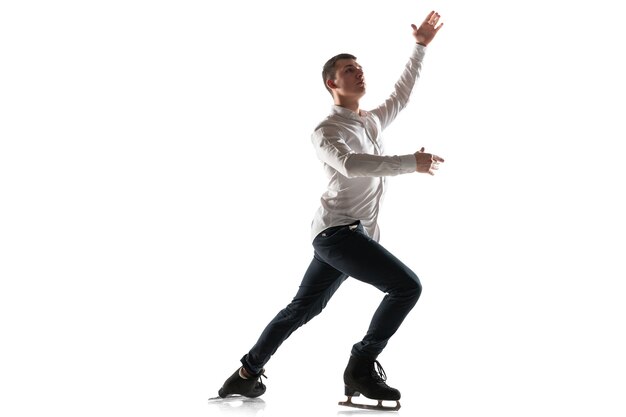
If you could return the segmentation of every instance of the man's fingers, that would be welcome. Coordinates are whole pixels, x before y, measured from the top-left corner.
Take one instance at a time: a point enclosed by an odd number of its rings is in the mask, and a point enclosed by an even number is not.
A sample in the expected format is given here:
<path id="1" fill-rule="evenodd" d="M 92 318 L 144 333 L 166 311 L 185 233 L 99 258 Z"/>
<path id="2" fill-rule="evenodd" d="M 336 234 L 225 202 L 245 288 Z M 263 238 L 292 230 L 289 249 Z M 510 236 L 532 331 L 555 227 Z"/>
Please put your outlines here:
<path id="1" fill-rule="evenodd" d="M 434 13 L 430 18 L 429 20 L 428 18 L 428 23 L 433 26 L 435 26 L 439 20 L 440 17 L 439 13 Z"/>
<path id="2" fill-rule="evenodd" d="M 440 163 L 444 162 L 444 159 L 437 155 L 429 153 L 425 153 L 425 149 L 423 146 L 419 151 L 415 153 L 417 163 L 417 167 L 416 172 L 427 173 L 434 176 L 436 172 L 439 168 Z"/>
<path id="3" fill-rule="evenodd" d="M 430 12 L 427 16 L 424 21 L 424 23 L 428 24 L 435 13 L 434 9 L 433 11 Z"/>
<path id="4" fill-rule="evenodd" d="M 437 13 L 435 11 L 431 11 L 427 16 L 422 25 L 426 25 L 431 26 L 437 30 L 441 25 L 437 27 L 436 27 L 439 20 L 441 16 Z"/>

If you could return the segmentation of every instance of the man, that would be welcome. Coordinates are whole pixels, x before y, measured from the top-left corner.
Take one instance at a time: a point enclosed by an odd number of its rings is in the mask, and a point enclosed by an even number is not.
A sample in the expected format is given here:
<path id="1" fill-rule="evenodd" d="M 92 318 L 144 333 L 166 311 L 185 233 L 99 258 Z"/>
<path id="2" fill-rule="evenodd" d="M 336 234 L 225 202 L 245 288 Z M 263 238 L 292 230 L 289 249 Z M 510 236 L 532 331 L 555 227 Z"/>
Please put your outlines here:
<path id="1" fill-rule="evenodd" d="M 380 401 L 376 408 L 389 409 L 382 406 L 382 400 L 395 400 L 399 409 L 400 392 L 384 383 L 386 378 L 377 358 L 421 295 L 420 280 L 411 270 L 379 244 L 378 214 L 387 176 L 416 172 L 434 174 L 443 159 L 422 149 L 414 154 L 395 156 L 384 156 L 381 133 L 406 105 L 420 70 L 426 47 L 433 39 L 443 24 L 437 24 L 441 15 L 432 11 L 420 26 L 412 25 L 412 33 L 416 43 L 409 60 L 389 99 L 371 111 L 360 110 L 359 102 L 367 90 L 362 68 L 351 54 L 340 54 L 330 59 L 323 68 L 323 82 L 335 101 L 331 113 L 314 129 L 312 142 L 329 181 L 312 224 L 313 259 L 292 302 L 269 323 L 252 349 L 241 359 L 242 365 L 224 384 L 218 393 L 221 398 L 234 394 L 257 398 L 267 389 L 261 380 L 265 365 L 281 344 L 292 332 L 320 313 L 336 290 L 349 276 L 370 284 L 387 293 L 375 313 L 365 337 L 353 346 L 344 375 L 345 393 L 349 398 L 345 405 L 358 406 L 351 402 L 351 397 L 360 394 Z"/>

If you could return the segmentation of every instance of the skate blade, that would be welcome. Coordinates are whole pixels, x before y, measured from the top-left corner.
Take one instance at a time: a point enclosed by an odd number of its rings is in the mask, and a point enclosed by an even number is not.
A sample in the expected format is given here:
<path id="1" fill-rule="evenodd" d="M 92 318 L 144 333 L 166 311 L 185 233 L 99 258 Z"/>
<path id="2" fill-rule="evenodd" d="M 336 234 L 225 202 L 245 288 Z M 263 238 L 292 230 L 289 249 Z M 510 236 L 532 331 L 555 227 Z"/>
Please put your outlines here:
<path id="1" fill-rule="evenodd" d="M 263 403 L 264 401 L 263 399 L 256 397 L 253 398 L 244 396 L 237 394 L 230 394 L 225 397 L 220 397 L 220 396 L 208 398 L 208 403 L 238 403 L 236 402 L 243 403 Z"/>
<path id="2" fill-rule="evenodd" d="M 241 396 L 228 396 L 230 397 L 222 398 L 218 397 L 210 398 L 208 402 L 208 406 L 211 410 L 209 412 L 209 416 L 214 415 L 214 412 L 217 411 L 217 415 L 230 416 L 236 415 L 241 416 L 256 416 L 260 411 L 264 410 L 266 404 L 264 400 L 260 398 L 249 398 Z"/>
<path id="3" fill-rule="evenodd" d="M 376 405 L 356 403 L 352 402 L 352 396 L 348 396 L 347 400 L 338 402 L 338 405 L 361 409 L 373 410 L 384 411 L 395 411 L 399 410 L 401 406 L 399 401 L 395 401 L 397 405 L 393 406 L 385 406 L 383 403 L 384 400 L 375 400 L 378 402 Z"/>

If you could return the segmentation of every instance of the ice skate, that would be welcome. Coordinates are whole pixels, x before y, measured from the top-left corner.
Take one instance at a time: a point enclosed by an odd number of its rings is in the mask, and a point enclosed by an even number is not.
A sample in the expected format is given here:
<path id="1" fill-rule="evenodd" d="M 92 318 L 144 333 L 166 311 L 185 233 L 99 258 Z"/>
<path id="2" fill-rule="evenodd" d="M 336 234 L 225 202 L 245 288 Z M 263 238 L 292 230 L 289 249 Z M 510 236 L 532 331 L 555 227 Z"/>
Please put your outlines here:
<path id="1" fill-rule="evenodd" d="M 395 411 L 400 409 L 400 401 L 401 394 L 397 389 L 389 387 L 386 383 L 386 375 L 382 367 L 378 361 L 359 358 L 352 355 L 344 373 L 345 395 L 348 397 L 346 401 L 342 401 L 337 404 L 356 408 L 389 411 Z M 376 405 L 356 403 L 352 402 L 352 398 L 360 396 L 361 394 L 365 397 L 378 401 Z M 395 401 L 395 406 L 386 406 L 382 401 Z"/>
<path id="2" fill-rule="evenodd" d="M 239 395 L 250 398 L 255 398 L 260 396 L 265 393 L 266 387 L 262 382 L 261 377 L 267 378 L 264 374 L 264 369 L 259 374 L 251 376 L 247 378 L 243 376 L 241 366 L 225 381 L 222 387 L 218 392 L 219 398 L 225 398 L 232 395 Z"/>

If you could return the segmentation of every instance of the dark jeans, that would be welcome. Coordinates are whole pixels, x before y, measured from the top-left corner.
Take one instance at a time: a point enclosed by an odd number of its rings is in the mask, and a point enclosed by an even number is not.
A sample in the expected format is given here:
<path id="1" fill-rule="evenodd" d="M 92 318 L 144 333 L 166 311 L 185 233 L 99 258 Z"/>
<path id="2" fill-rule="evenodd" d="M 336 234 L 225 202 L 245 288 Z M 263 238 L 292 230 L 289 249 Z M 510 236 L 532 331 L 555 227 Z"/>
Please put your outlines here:
<path id="1" fill-rule="evenodd" d="M 255 345 L 241 360 L 243 365 L 254 374 L 259 373 L 281 344 L 298 328 L 320 313 L 337 289 L 349 276 L 372 285 L 386 294 L 373 316 L 368 330 L 362 341 L 352 346 L 352 355 L 370 359 L 376 359 L 409 312 L 415 305 L 421 293 L 421 285 L 417 276 L 397 258 L 366 234 L 359 221 L 351 225 L 332 227 L 319 234 L 313 241 L 314 257 L 304 276 L 297 293 L 290 304 L 280 311 L 264 330 Z"/>

